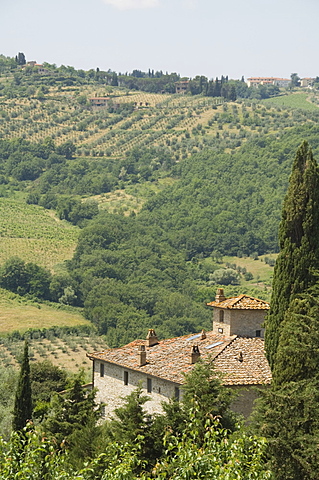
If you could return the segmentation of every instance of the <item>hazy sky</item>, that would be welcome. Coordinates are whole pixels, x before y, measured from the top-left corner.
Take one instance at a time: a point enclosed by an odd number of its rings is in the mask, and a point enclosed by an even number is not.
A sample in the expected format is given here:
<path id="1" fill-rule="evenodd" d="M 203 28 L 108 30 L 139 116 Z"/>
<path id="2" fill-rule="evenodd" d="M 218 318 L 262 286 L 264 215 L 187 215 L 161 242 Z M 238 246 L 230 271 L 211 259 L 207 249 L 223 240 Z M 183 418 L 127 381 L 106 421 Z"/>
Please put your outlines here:
<path id="1" fill-rule="evenodd" d="M 206 75 L 210 78 L 223 75 L 235 78 L 254 76 L 267 76 L 290 77 L 291 72 L 296 72 L 302 77 L 319 76 L 318 56 L 319 34 L 318 22 L 319 16 L 319 0 L 0 0 L 0 53 L 11 57 L 22 51 L 28 60 L 68 65 L 87 70 L 98 67 L 102 70 L 110 69 L 122 72 L 138 69 L 146 71 L 150 69 L 179 73 L 184 76 Z"/>

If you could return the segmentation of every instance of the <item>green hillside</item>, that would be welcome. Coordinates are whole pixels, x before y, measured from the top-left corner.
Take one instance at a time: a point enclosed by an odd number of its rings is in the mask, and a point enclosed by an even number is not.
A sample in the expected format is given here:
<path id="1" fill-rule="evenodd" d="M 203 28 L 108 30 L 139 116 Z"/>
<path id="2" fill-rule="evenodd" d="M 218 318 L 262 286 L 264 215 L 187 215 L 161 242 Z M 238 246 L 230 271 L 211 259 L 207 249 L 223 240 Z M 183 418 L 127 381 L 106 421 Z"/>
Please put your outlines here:
<path id="1" fill-rule="evenodd" d="M 212 321 L 204 303 L 213 298 L 221 270 L 232 279 L 226 287 L 229 295 L 244 291 L 263 298 L 269 299 L 272 267 L 259 260 L 277 253 L 277 232 L 282 202 L 296 149 L 303 139 L 307 139 L 318 157 L 319 152 L 318 93 L 295 92 L 262 100 L 268 89 L 246 91 L 242 82 L 227 85 L 242 89 L 242 97 L 235 101 L 227 96 L 209 96 L 207 89 L 198 95 L 195 88 L 185 95 L 175 95 L 173 78 L 157 92 L 137 91 L 127 87 L 128 78 L 122 78 L 122 86 L 108 84 L 108 80 L 65 71 L 59 75 L 44 78 L 18 71 L 12 77 L 3 72 L 0 90 L 0 223 L 1 265 L 13 255 L 33 263 L 27 267 L 19 264 L 25 279 L 23 285 L 12 284 L 10 288 L 25 295 L 38 290 L 33 285 L 40 274 L 33 264 L 49 267 L 54 275 L 49 279 L 44 299 L 83 308 L 86 319 L 94 324 L 110 345 L 118 345 L 144 335 L 147 328 L 156 327 L 160 336 L 173 336 L 210 327 Z M 89 98 L 109 96 L 108 107 L 90 107 Z M 11 305 L 4 318 L 4 325 L 10 325 L 9 319 L 19 317 L 19 305 Z M 43 306 L 42 326 L 52 326 L 54 320 Z M 81 322 L 81 318 L 66 318 L 68 322 Z M 144 89 L 153 82 L 144 80 Z"/>
<path id="2" fill-rule="evenodd" d="M 28 262 L 33 262 L 51 269 L 65 260 L 71 258 L 76 245 L 78 234 L 78 229 L 64 221 L 59 220 L 53 212 L 46 210 L 42 207 L 34 205 L 29 205 L 19 199 L 11 198 L 0 198 L 0 262 L 1 264 L 9 258 L 13 256 L 18 256 Z"/>

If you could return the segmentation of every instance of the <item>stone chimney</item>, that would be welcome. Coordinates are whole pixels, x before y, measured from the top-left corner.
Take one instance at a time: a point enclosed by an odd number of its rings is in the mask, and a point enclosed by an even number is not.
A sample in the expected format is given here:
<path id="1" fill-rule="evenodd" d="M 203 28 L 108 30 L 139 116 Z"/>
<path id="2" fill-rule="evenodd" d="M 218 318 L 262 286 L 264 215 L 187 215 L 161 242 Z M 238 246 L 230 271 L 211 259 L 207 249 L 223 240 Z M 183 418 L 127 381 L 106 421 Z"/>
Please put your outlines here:
<path id="1" fill-rule="evenodd" d="M 195 364 L 199 359 L 201 354 L 200 355 L 199 347 L 197 345 L 193 345 L 192 347 L 191 356 L 191 364 Z"/>
<path id="2" fill-rule="evenodd" d="M 146 339 L 146 345 L 149 347 L 151 347 L 159 343 L 159 342 L 154 329 L 149 329 Z"/>
<path id="3" fill-rule="evenodd" d="M 224 295 L 224 289 L 222 288 L 218 288 L 217 291 L 215 298 L 215 302 L 219 303 L 224 301 L 225 299 L 226 301 L 226 297 Z"/>
<path id="4" fill-rule="evenodd" d="M 146 365 L 146 352 L 145 345 L 139 345 L 138 350 L 138 354 L 139 366 L 143 366 Z"/>
<path id="5" fill-rule="evenodd" d="M 206 339 L 206 333 L 204 329 L 201 331 L 201 334 L 200 339 L 202 340 Z"/>

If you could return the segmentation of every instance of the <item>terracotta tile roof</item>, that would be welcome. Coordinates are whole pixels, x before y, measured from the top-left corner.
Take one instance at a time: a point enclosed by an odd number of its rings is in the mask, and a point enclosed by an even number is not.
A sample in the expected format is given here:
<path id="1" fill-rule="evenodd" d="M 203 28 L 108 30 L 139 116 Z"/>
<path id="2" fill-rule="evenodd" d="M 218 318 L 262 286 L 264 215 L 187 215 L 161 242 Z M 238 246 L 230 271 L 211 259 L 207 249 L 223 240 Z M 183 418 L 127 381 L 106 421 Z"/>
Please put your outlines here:
<path id="1" fill-rule="evenodd" d="M 221 352 L 214 361 L 215 368 L 224 374 L 223 383 L 226 385 L 245 385 L 270 384 L 272 379 L 270 368 L 264 353 L 264 340 L 261 338 L 249 338 L 237 337 L 234 341 Z"/>
<path id="2" fill-rule="evenodd" d="M 264 81 L 279 80 L 290 81 L 289 79 L 278 77 L 251 77 L 246 80 L 251 81 Z"/>
<path id="3" fill-rule="evenodd" d="M 243 309 L 248 310 L 252 309 L 257 310 L 268 310 L 270 307 L 269 303 L 263 300 L 262 300 L 243 294 L 235 297 L 228 298 L 220 302 L 213 301 L 205 305 L 215 307 L 227 309 Z"/>
<path id="4" fill-rule="evenodd" d="M 93 97 L 88 99 L 91 101 L 94 100 L 100 101 L 98 100 L 108 100 L 111 98 L 109 97 Z"/>
<path id="5" fill-rule="evenodd" d="M 225 384 L 234 385 L 270 383 L 270 370 L 264 354 L 264 344 L 262 339 L 240 338 L 235 335 L 229 337 L 211 332 L 206 332 L 206 338 L 202 339 L 201 334 L 193 335 L 193 334 L 160 341 L 152 347 L 145 346 L 147 362 L 145 366 L 139 366 L 138 345 L 145 345 L 145 340 L 136 340 L 118 349 L 109 349 L 101 352 L 97 352 L 87 355 L 91 359 L 101 360 L 163 379 L 180 384 L 184 381 L 184 373 L 190 372 L 194 366 L 190 360 L 192 346 L 197 345 L 203 359 L 213 358 L 218 370 L 225 374 Z M 243 354 L 243 363 L 236 359 L 240 350 Z"/>

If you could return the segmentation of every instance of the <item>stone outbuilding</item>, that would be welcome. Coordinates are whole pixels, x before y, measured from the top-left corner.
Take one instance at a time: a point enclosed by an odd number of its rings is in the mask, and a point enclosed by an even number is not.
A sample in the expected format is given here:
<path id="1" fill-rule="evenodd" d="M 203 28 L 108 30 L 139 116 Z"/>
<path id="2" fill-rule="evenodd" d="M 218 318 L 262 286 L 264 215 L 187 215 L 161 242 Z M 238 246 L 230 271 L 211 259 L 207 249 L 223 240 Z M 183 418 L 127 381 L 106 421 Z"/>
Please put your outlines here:
<path id="1" fill-rule="evenodd" d="M 93 386 L 97 388 L 97 402 L 105 404 L 105 416 L 109 417 L 115 409 L 121 405 L 124 398 L 140 385 L 144 393 L 150 397 L 144 408 L 150 413 L 162 413 L 162 402 L 172 398 L 181 399 L 183 394 L 184 374 L 190 373 L 199 358 L 212 360 L 217 371 L 222 372 L 224 385 L 241 391 L 233 406 L 234 410 L 248 417 L 257 394 L 253 387 L 270 385 L 271 373 L 264 351 L 262 320 L 270 305 L 266 302 L 244 295 L 229 299 L 224 298 L 223 290 L 219 288 L 215 301 L 208 304 L 213 310 L 213 330 L 208 332 L 202 331 L 198 333 L 159 341 L 154 330 L 149 330 L 146 340 L 136 340 L 120 348 L 91 353 L 87 355 L 93 362 Z M 223 322 L 221 320 L 220 311 L 224 312 Z"/>

